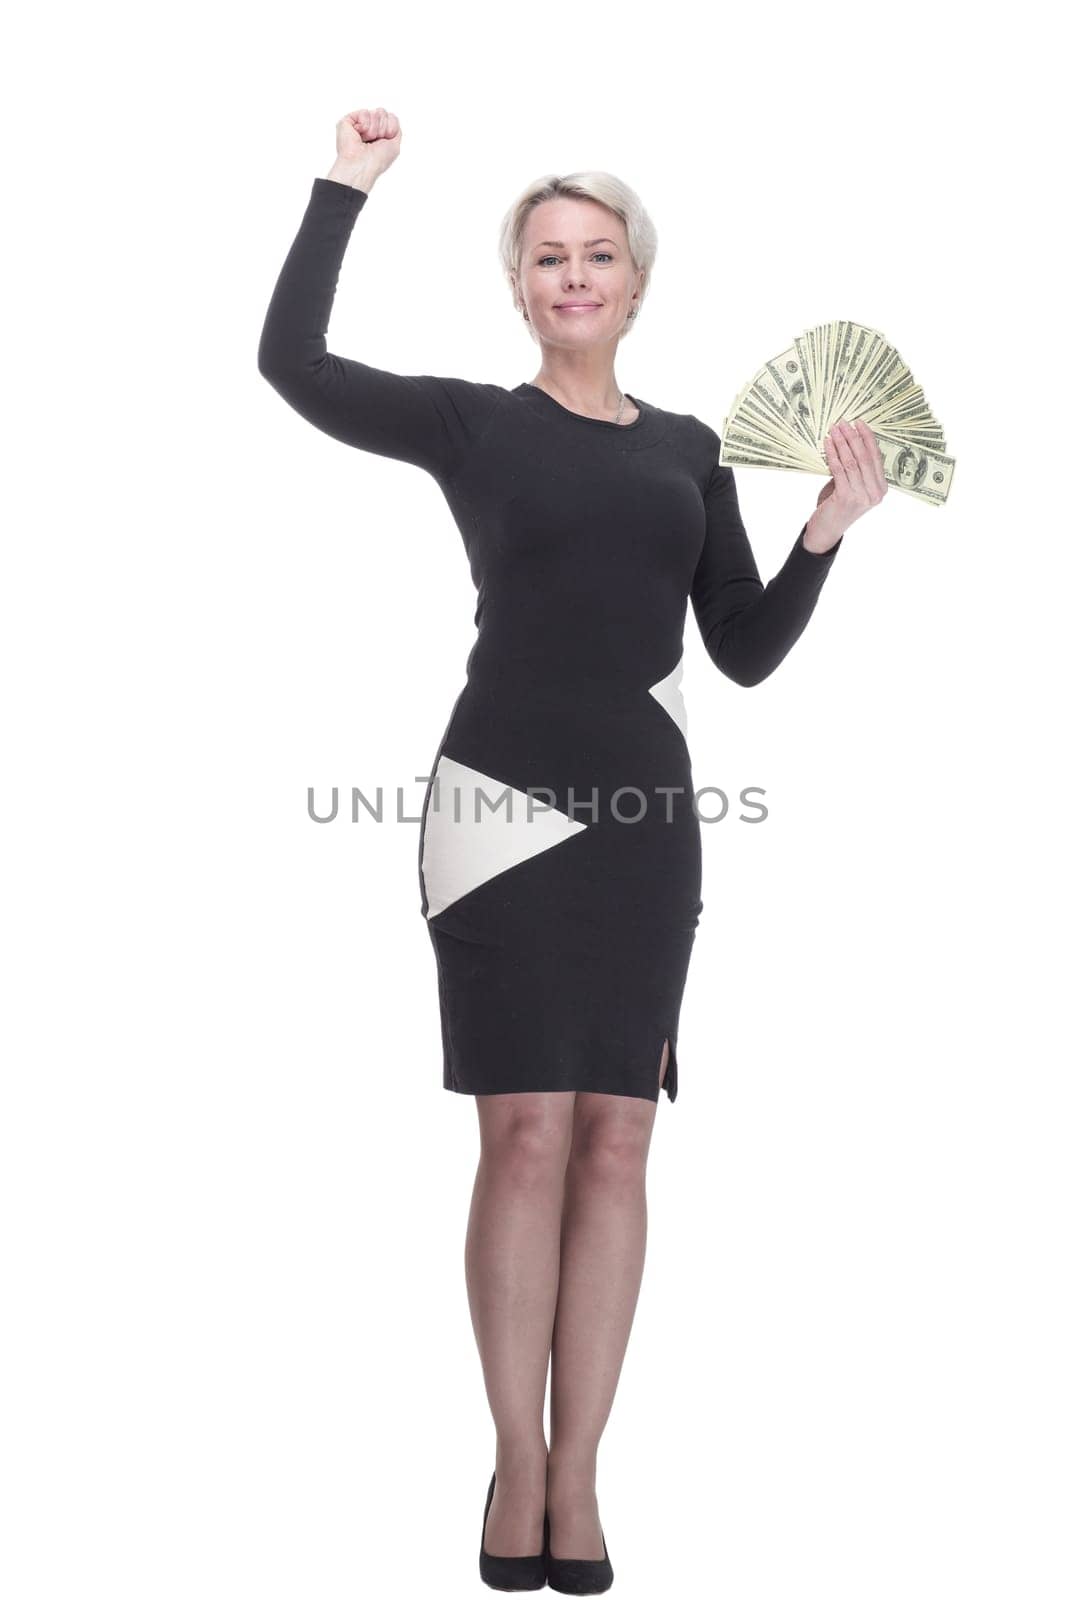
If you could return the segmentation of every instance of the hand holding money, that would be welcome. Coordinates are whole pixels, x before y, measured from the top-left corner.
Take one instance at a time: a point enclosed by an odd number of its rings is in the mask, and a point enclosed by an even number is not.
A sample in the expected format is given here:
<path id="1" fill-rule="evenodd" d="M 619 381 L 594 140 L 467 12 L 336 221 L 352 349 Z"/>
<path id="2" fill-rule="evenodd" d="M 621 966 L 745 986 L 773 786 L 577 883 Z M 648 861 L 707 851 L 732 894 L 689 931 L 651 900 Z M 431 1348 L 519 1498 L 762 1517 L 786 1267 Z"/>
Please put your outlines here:
<path id="1" fill-rule="evenodd" d="M 945 504 L 956 463 L 945 452 L 945 436 L 910 368 L 880 332 L 851 321 L 836 321 L 805 330 L 786 351 L 766 362 L 735 399 L 723 427 L 719 459 L 723 466 L 757 466 L 831 474 L 803 536 L 807 549 L 825 551 L 835 544 L 845 529 L 893 487 L 930 505 Z"/>
<path id="2" fill-rule="evenodd" d="M 884 498 L 888 487 L 882 455 L 874 433 L 860 417 L 854 424 L 850 421 L 835 423 L 825 437 L 824 444 L 833 479 L 820 492 L 816 509 L 806 526 L 803 539 L 805 547 L 817 553 L 823 553 L 836 544 L 845 530 L 861 515 Z"/>

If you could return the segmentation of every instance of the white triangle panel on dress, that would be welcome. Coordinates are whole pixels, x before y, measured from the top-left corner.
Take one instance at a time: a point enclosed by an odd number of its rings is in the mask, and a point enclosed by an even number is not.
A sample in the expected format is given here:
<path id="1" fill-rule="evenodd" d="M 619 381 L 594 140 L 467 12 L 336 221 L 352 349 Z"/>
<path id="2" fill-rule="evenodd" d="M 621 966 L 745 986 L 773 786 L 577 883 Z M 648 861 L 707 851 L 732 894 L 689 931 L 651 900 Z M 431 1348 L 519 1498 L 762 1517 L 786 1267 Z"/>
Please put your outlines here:
<path id="1" fill-rule="evenodd" d="M 432 918 L 461 897 L 507 869 L 553 847 L 588 826 L 555 807 L 548 808 L 544 799 L 535 793 L 531 803 L 527 793 L 442 754 L 438 761 L 435 784 L 431 786 L 423 839 L 422 870 L 428 903 L 427 918 Z"/>
<path id="2" fill-rule="evenodd" d="M 649 688 L 648 692 L 662 705 L 682 731 L 683 736 L 687 736 L 687 715 L 681 691 L 681 683 L 683 668 L 683 657 L 680 657 L 677 663 L 670 673 Z"/>

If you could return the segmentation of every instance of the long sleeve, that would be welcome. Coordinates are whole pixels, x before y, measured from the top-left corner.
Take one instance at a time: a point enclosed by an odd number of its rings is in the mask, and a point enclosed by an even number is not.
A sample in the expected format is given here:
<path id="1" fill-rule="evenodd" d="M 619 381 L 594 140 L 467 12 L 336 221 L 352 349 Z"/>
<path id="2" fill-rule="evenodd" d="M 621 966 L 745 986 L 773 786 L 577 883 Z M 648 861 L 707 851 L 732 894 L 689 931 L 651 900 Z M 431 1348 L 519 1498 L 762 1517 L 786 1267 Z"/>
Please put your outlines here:
<path id="1" fill-rule="evenodd" d="M 691 584 L 690 596 L 706 651 L 716 666 L 735 683 L 749 688 L 762 681 L 781 663 L 806 627 L 842 541 L 823 554 L 804 549 L 802 528 L 778 573 L 766 585 L 762 583 L 740 512 L 733 469 L 719 465 L 718 450 L 721 442 L 715 434 L 715 461 L 705 496 L 706 530 L 704 545 Z"/>
<path id="2" fill-rule="evenodd" d="M 343 261 L 355 221 L 368 198 L 366 191 L 316 176 L 303 219 L 283 265 L 267 311 L 258 348 L 258 371 L 293 409 L 326 434 L 348 445 L 419 466 L 443 482 L 453 476 L 481 435 L 503 391 L 493 385 L 427 375 L 399 375 L 333 353 L 327 349 L 327 333 Z"/>

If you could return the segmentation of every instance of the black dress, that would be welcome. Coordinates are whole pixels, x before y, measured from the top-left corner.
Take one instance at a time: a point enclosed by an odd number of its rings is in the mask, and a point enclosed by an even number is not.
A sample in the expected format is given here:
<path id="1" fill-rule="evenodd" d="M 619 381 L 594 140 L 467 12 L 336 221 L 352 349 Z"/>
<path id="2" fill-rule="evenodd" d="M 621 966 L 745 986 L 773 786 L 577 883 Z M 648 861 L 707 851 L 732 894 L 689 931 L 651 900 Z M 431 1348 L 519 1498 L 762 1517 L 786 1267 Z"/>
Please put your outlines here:
<path id="1" fill-rule="evenodd" d="M 718 465 L 719 436 L 702 421 L 632 398 L 640 414 L 630 425 L 583 417 L 526 382 L 512 389 L 455 378 L 398 375 L 328 352 L 326 335 L 345 249 L 367 193 L 319 176 L 266 313 L 258 370 L 298 413 L 338 441 L 423 468 L 438 482 L 462 536 L 477 594 L 467 673 L 433 762 L 419 833 L 419 883 L 438 971 L 445 1088 L 465 1094 L 584 1090 L 658 1100 L 663 1043 L 670 1041 L 665 1091 L 678 1095 L 677 1030 L 691 952 L 701 909 L 701 847 L 681 691 L 683 629 L 690 598 L 709 657 L 733 682 L 752 686 L 773 671 L 801 635 L 838 549 L 811 554 L 797 537 L 779 573 L 764 587 L 740 516 L 732 470 Z"/>

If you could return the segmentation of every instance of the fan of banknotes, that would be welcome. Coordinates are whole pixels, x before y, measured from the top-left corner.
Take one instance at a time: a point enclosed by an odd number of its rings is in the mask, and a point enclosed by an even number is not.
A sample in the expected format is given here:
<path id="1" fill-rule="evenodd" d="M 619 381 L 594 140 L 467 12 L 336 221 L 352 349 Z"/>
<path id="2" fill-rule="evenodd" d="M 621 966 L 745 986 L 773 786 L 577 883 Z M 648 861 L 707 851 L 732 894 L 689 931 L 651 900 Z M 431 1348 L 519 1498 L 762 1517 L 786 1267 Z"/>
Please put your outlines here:
<path id="1" fill-rule="evenodd" d="M 851 321 L 834 321 L 805 330 L 785 352 L 767 361 L 734 400 L 723 427 L 720 460 L 723 465 L 756 466 L 830 474 L 822 440 L 836 421 L 864 419 L 874 434 L 882 456 L 888 485 L 936 506 L 946 501 L 956 463 L 946 454 L 943 429 L 931 411 L 922 389 L 899 353 L 879 331 Z"/>

